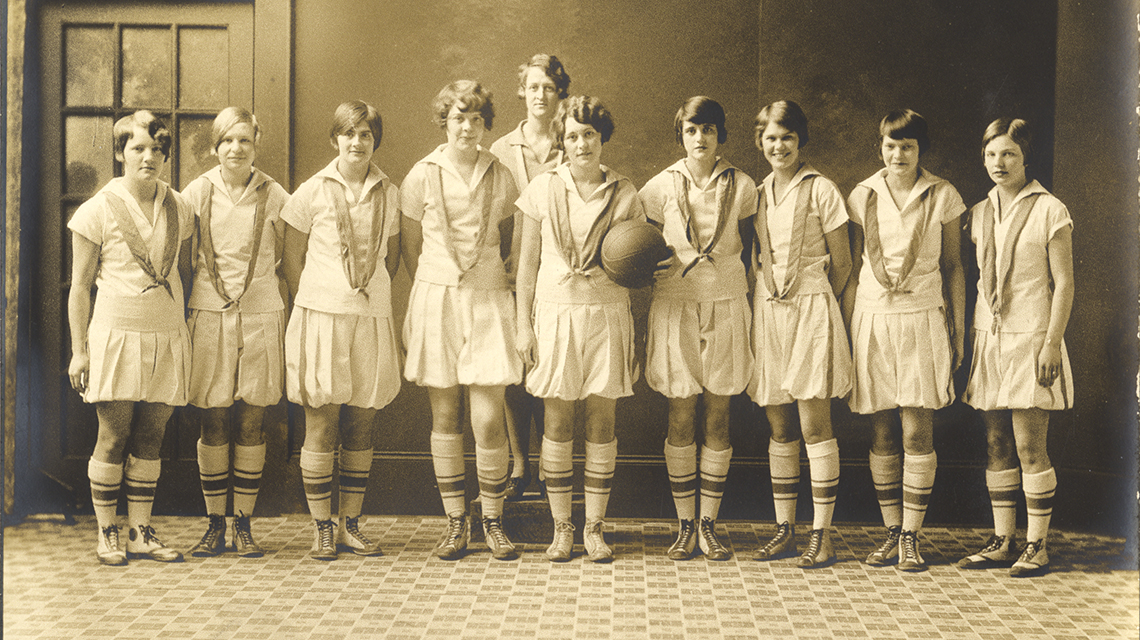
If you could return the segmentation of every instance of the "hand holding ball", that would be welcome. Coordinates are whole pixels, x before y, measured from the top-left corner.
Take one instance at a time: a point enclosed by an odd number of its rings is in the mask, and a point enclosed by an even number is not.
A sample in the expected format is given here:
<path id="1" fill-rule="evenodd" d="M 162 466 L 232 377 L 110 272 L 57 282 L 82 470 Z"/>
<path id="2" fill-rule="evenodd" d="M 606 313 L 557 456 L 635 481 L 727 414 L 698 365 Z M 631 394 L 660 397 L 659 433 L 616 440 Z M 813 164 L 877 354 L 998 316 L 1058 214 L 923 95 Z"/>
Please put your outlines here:
<path id="1" fill-rule="evenodd" d="M 655 272 L 661 262 L 670 259 L 673 253 L 665 241 L 660 231 L 650 222 L 630 220 L 615 224 L 606 234 L 601 245 L 601 265 L 603 270 L 615 283 L 628 288 L 641 288 L 653 284 Z"/>

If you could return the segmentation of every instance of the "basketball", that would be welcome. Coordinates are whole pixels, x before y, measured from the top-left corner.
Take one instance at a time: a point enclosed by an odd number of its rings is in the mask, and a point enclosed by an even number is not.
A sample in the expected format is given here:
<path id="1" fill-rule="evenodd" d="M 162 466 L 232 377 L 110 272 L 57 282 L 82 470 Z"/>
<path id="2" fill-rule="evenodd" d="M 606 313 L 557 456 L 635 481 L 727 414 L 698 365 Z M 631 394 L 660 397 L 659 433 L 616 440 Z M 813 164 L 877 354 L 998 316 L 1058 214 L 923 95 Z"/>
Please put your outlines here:
<path id="1" fill-rule="evenodd" d="M 629 220 L 617 224 L 610 228 L 605 236 L 601 245 L 601 265 L 604 272 L 617 284 L 632 289 L 641 288 L 652 284 L 654 270 L 658 262 L 669 257 L 672 253 L 660 231 L 651 223 L 643 221 Z"/>

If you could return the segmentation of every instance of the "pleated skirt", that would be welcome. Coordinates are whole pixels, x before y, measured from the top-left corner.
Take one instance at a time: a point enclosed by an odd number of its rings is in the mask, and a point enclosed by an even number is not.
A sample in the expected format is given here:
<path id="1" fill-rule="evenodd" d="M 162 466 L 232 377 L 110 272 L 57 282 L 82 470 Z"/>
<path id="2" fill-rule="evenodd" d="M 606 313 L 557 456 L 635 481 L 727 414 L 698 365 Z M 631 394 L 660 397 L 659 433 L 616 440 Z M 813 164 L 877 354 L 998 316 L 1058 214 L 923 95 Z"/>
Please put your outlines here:
<path id="1" fill-rule="evenodd" d="M 756 364 L 748 389 L 749 396 L 760 406 L 782 405 L 801 400 L 845 397 L 851 389 L 852 367 L 851 354 L 838 303 L 833 295 L 821 292 L 794 296 L 784 302 L 758 298 L 754 304 L 753 329 L 753 346 Z"/>
<path id="2" fill-rule="evenodd" d="M 655 298 L 651 304 L 648 320 L 646 379 L 650 387 L 668 398 L 688 398 L 705 391 L 724 396 L 736 395 L 744 391 L 753 375 L 753 359 L 750 341 L 751 317 L 746 296 L 703 302 L 683 300 L 667 297 Z"/>
<path id="3" fill-rule="evenodd" d="M 497 386 L 520 383 L 523 375 L 523 365 L 515 347 L 515 305 L 513 293 L 508 289 L 476 289 L 435 284 L 417 280 L 413 285 L 403 328 L 404 342 L 407 352 L 403 375 L 410 381 L 422 386 L 437 388 L 448 388 L 458 385 Z"/>
<path id="4" fill-rule="evenodd" d="M 87 338 L 90 363 L 88 386 L 82 398 L 89 403 L 116 401 L 149 402 L 181 407 L 187 403 L 192 353 L 189 331 L 175 304 L 154 296 L 146 296 L 158 303 L 148 310 L 148 302 L 130 299 L 131 303 L 129 310 L 106 299 L 101 301 L 97 295 Z M 161 330 L 147 330 L 148 327 L 161 327 Z M 155 288 L 163 297 L 165 291 Z"/>
<path id="5" fill-rule="evenodd" d="M 963 399 L 967 404 L 984 411 L 992 410 L 1037 408 L 1047 410 L 1061 410 L 1073 407 L 1074 389 L 1071 366 L 1064 339 L 1061 343 L 1061 373 L 1049 388 L 1037 384 L 1037 364 L 1040 351 L 1045 339 L 1045 332 L 1027 332 L 1023 333 L 974 331 L 974 347 L 969 379 Z"/>
<path id="6" fill-rule="evenodd" d="M 286 390 L 289 401 L 316 409 L 328 404 L 347 405 L 363 408 L 381 409 L 394 399 L 401 387 L 399 350 L 394 325 L 390 317 L 377 317 L 327 313 L 301 307 L 294 307 L 285 335 Z"/>
<path id="7" fill-rule="evenodd" d="M 534 324 L 537 343 L 535 363 L 526 377 L 526 390 L 535 397 L 578 401 L 594 395 L 614 399 L 631 395 L 638 375 L 634 368 L 633 321 L 628 301 L 591 304 L 575 304 L 535 301 Z"/>
<path id="8" fill-rule="evenodd" d="M 204 408 L 229 407 L 236 399 L 251 405 L 264 407 L 277 404 L 283 395 L 285 365 L 284 356 L 285 312 L 245 313 L 234 311 L 221 312 L 205 310 L 192 310 L 188 322 L 193 352 L 188 404 Z"/>
<path id="9" fill-rule="evenodd" d="M 852 331 L 854 373 L 850 401 L 851 411 L 864 414 L 901 407 L 937 409 L 947 406 L 953 399 L 952 354 L 943 308 L 905 313 L 870 313 L 857 308 L 853 314 Z"/>

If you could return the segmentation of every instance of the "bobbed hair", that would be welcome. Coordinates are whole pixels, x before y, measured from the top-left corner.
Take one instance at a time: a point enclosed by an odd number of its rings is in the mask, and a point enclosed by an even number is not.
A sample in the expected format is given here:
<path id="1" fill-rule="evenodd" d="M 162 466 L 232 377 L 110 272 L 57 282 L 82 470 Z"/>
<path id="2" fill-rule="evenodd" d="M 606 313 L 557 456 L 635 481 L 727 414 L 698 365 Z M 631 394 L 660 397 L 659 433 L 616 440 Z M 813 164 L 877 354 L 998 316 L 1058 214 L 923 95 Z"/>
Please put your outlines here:
<path id="1" fill-rule="evenodd" d="M 559 99 L 565 99 L 568 95 L 568 88 L 571 80 L 561 61 L 555 55 L 543 54 L 536 54 L 526 63 L 519 66 L 519 86 L 517 92 L 518 98 L 525 99 L 525 87 L 526 79 L 529 69 L 534 68 L 541 69 L 545 75 L 553 81 L 558 92 Z"/>
<path id="2" fill-rule="evenodd" d="M 722 144 L 727 140 L 726 117 L 723 107 L 716 101 L 706 96 L 695 96 L 686 100 L 684 104 L 680 107 L 675 117 L 674 126 L 677 143 L 682 144 L 682 129 L 685 121 L 698 125 L 707 124 L 715 124 L 718 133 L 717 138 L 718 144 Z"/>
<path id="3" fill-rule="evenodd" d="M 1020 148 L 1027 165 L 1032 152 L 1032 134 L 1028 124 L 1024 119 L 999 118 L 989 124 L 983 137 L 982 152 L 984 158 L 985 149 L 992 140 L 1007 134 Z"/>
<path id="4" fill-rule="evenodd" d="M 762 150 L 762 139 L 763 133 L 769 123 L 774 123 L 798 135 L 798 148 L 804 148 L 809 140 L 807 116 L 797 102 L 780 100 L 772 103 L 762 108 L 755 118 L 755 143 L 757 148 Z"/>
<path id="5" fill-rule="evenodd" d="M 467 113 L 478 111 L 483 118 L 485 130 L 490 130 L 493 125 L 494 114 L 493 99 L 493 93 L 476 81 L 470 80 L 458 80 L 447 85 L 438 93 L 432 104 L 433 114 L 433 121 L 442 129 L 446 128 L 448 115 L 454 105 L 460 112 Z"/>
<path id="6" fill-rule="evenodd" d="M 330 128 L 330 139 L 334 148 L 337 148 L 336 137 L 342 135 L 350 135 L 353 131 L 362 121 L 367 123 L 373 135 L 373 152 L 380 146 L 383 132 L 382 118 L 377 109 L 371 105 L 361 100 L 350 100 L 340 104 L 335 110 L 332 124 Z"/>
<path id="7" fill-rule="evenodd" d="M 139 110 L 116 121 L 113 127 L 114 152 L 116 156 L 122 155 L 128 142 L 133 135 L 136 128 L 146 131 L 150 137 L 160 144 L 164 158 L 169 159 L 169 154 L 172 143 L 172 138 L 165 122 L 148 110 Z"/>
<path id="8" fill-rule="evenodd" d="M 921 115 L 910 109 L 892 111 L 885 116 L 880 124 L 880 144 L 882 139 L 888 137 L 895 140 L 914 139 L 918 142 L 920 157 L 929 149 L 931 144 L 928 131 L 927 121 Z"/>
<path id="9" fill-rule="evenodd" d="M 565 131 L 565 122 L 567 118 L 572 118 L 579 123 L 592 126 L 601 136 L 601 141 L 603 145 L 608 142 L 611 137 L 615 127 L 612 116 L 606 107 L 595 97 L 582 95 L 577 95 L 568 98 L 561 103 L 553 122 L 555 128 L 556 144 L 559 149 L 564 149 L 563 138 Z"/>
<path id="10" fill-rule="evenodd" d="M 216 155 L 218 147 L 230 129 L 239 124 L 245 124 L 250 125 L 254 132 L 254 141 L 255 145 L 259 142 L 261 134 L 260 126 L 256 117 L 248 110 L 242 107 L 230 106 L 222 110 L 216 117 L 212 126 L 212 146 L 211 153 Z"/>

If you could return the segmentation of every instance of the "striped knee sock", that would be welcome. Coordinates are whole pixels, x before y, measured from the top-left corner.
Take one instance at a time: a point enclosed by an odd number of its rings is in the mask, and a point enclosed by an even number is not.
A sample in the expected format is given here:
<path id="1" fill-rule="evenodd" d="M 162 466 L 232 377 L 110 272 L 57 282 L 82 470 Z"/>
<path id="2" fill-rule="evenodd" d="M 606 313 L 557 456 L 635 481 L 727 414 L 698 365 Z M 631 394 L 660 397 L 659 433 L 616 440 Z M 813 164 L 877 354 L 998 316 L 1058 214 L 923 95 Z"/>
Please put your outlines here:
<path id="1" fill-rule="evenodd" d="M 88 464 L 88 476 L 90 481 L 92 498 L 95 513 L 100 530 L 115 524 L 119 494 L 123 476 L 123 465 L 100 462 L 91 457 Z"/>
<path id="2" fill-rule="evenodd" d="M 252 515 L 258 495 L 260 483 L 265 461 L 266 451 L 266 444 L 262 444 L 251 446 L 235 445 L 233 470 L 234 480 L 234 515 Z"/>
<path id="3" fill-rule="evenodd" d="M 197 442 L 197 456 L 200 479 L 207 515 L 225 515 L 230 469 L 229 444 L 213 446 L 204 444 L 200 438 Z"/>
<path id="4" fill-rule="evenodd" d="M 161 459 L 149 460 L 128 456 L 124 474 L 128 501 L 128 526 L 137 529 L 149 525 L 156 487 L 161 471 Z"/>
<path id="5" fill-rule="evenodd" d="M 902 526 L 902 456 L 897 454 L 884 456 L 876 454 L 872 450 L 869 454 L 869 466 L 884 524 L 888 528 Z"/>
<path id="6" fill-rule="evenodd" d="M 300 458 L 300 464 L 306 497 L 311 516 L 317 521 L 331 520 L 331 505 L 332 479 L 334 464 L 334 452 L 317 452 L 302 448 Z"/>
<path id="7" fill-rule="evenodd" d="M 476 467 L 480 490 L 480 498 L 483 516 L 493 518 L 501 517 L 509 469 L 510 453 L 509 446 L 505 441 L 500 447 L 492 449 L 486 449 L 476 446 Z"/>
<path id="8" fill-rule="evenodd" d="M 461 516 L 467 512 L 466 505 L 465 464 L 463 453 L 463 434 L 448 434 L 431 432 L 431 449 L 434 469 L 439 490 L 445 513 L 451 517 Z"/>
<path id="9" fill-rule="evenodd" d="M 733 451 L 731 447 L 724 450 L 714 450 L 702 445 L 700 456 L 700 513 L 702 520 L 706 518 L 716 520 L 718 515 Z"/>
<path id="10" fill-rule="evenodd" d="M 839 451 L 836 439 L 832 439 L 812 444 L 806 444 L 806 450 L 809 461 L 809 471 L 811 479 L 814 512 L 813 521 L 813 529 L 826 529 L 830 527 L 834 510 L 840 472 Z"/>
<path id="11" fill-rule="evenodd" d="M 905 454 L 903 466 L 903 517 L 902 530 L 907 531 L 918 532 L 922 527 L 936 474 L 937 464 L 937 454 L 933 451 L 928 454 L 919 455 Z"/>
<path id="12" fill-rule="evenodd" d="M 585 493 L 585 517 L 587 522 L 604 519 L 607 509 L 613 476 L 616 465 L 617 445 L 617 438 L 607 443 L 598 444 L 587 441 L 586 446 L 585 477 L 584 485 Z"/>
<path id="13" fill-rule="evenodd" d="M 1026 540 L 1031 541 L 1044 540 L 1047 536 L 1051 518 L 1054 496 L 1057 485 L 1055 470 L 1051 467 L 1045 471 L 1034 474 L 1022 474 L 1022 482 L 1027 504 L 1028 519 Z"/>
<path id="14" fill-rule="evenodd" d="M 542 445 L 541 464 L 545 475 L 548 499 L 554 521 L 567 521 L 571 520 L 572 502 L 572 490 L 573 472 L 572 461 L 573 441 L 557 442 L 544 437 Z"/>
<path id="15" fill-rule="evenodd" d="M 994 522 L 994 531 L 996 535 L 1008 537 L 1013 535 L 1016 531 L 1016 499 L 1021 487 L 1021 475 L 1020 468 L 1015 468 L 997 471 L 986 470 L 986 482 L 992 506 Z"/>
<path id="16" fill-rule="evenodd" d="M 664 445 L 664 453 L 670 485 L 678 520 L 695 520 L 697 480 L 697 447 L 694 442 L 682 447 L 672 446 L 667 440 Z"/>
<path id="17" fill-rule="evenodd" d="M 361 513 L 370 470 L 373 462 L 373 448 L 355 451 L 342 449 L 340 450 L 339 469 L 339 516 L 343 518 L 347 517 L 354 518 L 359 517 Z"/>
<path id="18" fill-rule="evenodd" d="M 800 471 L 800 440 L 782 444 L 770 438 L 769 447 L 769 456 L 772 490 L 777 524 L 787 523 L 794 524 L 796 516 L 796 509 Z"/>

